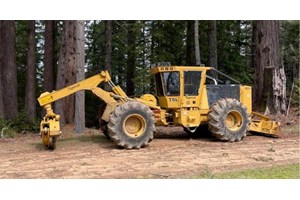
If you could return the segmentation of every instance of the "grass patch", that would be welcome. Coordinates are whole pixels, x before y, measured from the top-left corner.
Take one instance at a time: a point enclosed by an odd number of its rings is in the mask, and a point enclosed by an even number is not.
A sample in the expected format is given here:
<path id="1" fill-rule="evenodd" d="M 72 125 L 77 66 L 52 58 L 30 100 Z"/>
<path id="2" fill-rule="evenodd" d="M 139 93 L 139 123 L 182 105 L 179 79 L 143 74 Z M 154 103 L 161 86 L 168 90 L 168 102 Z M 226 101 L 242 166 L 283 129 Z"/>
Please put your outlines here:
<path id="1" fill-rule="evenodd" d="M 217 179 L 300 179 L 300 165 L 298 164 L 289 164 L 291 165 L 277 166 L 268 168 L 254 169 L 250 169 L 244 170 L 225 173 L 220 173 L 212 174 L 210 171 L 208 174 L 206 169 L 204 173 L 203 173 L 198 176 L 191 177 L 194 178 L 203 178 L 208 179 L 206 178 Z"/>

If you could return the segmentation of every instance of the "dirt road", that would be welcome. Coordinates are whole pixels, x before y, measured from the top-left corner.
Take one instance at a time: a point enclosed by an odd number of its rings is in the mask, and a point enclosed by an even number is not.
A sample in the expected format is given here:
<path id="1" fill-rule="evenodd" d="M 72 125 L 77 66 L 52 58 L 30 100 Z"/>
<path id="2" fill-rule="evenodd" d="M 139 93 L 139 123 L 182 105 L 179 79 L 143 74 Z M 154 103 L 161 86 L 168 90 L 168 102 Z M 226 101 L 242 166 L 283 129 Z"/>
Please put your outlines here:
<path id="1" fill-rule="evenodd" d="M 294 163 L 299 163 L 299 132 L 295 128 L 291 131 L 285 131 L 283 138 L 277 139 L 250 135 L 240 142 L 234 143 L 219 142 L 211 138 L 196 138 L 192 139 L 180 128 L 172 128 L 172 130 L 168 129 L 161 129 L 154 140 L 145 148 L 137 150 L 125 150 L 117 148 L 113 143 L 95 130 L 89 129 L 86 134 L 79 136 L 65 136 L 57 141 L 57 149 L 53 151 L 44 150 L 40 137 L 36 134 L 21 135 L 13 139 L 4 138 L 0 139 L 0 178 L 117 178 L 186 178 L 208 172 L 213 173 L 251 168 L 264 167 Z"/>

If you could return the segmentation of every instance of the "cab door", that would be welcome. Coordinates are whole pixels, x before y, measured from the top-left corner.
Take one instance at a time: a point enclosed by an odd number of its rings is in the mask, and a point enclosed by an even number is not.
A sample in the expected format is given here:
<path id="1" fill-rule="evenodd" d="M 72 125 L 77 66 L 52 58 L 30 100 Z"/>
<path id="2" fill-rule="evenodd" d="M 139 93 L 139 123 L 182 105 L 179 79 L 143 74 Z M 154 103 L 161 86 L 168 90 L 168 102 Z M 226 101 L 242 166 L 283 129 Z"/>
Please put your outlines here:
<path id="1" fill-rule="evenodd" d="M 186 108 L 193 107 L 200 107 L 200 100 L 199 98 L 200 86 L 202 71 L 183 71 L 183 80 L 184 78 L 183 90 L 182 107 L 188 107 Z"/>
<path id="2" fill-rule="evenodd" d="M 179 123 L 186 127 L 195 127 L 199 126 L 200 122 L 200 85 L 201 81 L 202 71 L 184 71 L 182 72 L 183 80 L 182 89 L 181 104 L 180 108 L 181 107 L 179 115 L 180 116 Z"/>

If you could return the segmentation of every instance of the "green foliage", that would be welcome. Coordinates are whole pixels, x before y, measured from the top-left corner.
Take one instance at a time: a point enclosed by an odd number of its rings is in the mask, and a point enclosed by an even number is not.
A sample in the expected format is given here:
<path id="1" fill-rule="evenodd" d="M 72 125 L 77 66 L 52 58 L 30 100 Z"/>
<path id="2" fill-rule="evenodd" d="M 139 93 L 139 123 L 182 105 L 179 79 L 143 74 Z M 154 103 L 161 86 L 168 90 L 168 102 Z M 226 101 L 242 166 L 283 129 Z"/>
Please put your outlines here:
<path id="1" fill-rule="evenodd" d="M 1 118 L 0 119 L 0 126 L 1 136 L 6 135 L 10 137 L 14 137 L 16 133 L 32 132 L 36 133 L 39 132 L 39 121 L 36 119 L 34 123 L 28 123 L 26 120 L 26 115 L 24 111 L 20 111 L 16 118 L 13 120 L 8 121 Z"/>
<path id="2" fill-rule="evenodd" d="M 281 25 L 280 39 L 281 47 L 281 51 L 282 63 L 285 68 L 285 72 L 287 77 L 287 84 L 288 92 L 291 87 L 293 82 L 294 77 L 299 79 L 299 61 L 300 57 L 299 52 L 299 31 L 300 27 L 299 25 L 299 21 L 281 21 L 280 25 Z"/>
<path id="3" fill-rule="evenodd" d="M 300 114 L 300 79 L 294 79 L 294 86 L 293 90 L 294 90 L 292 94 L 292 104 L 296 109 L 297 107 L 297 113 Z"/>
<path id="4" fill-rule="evenodd" d="M 164 62 L 169 62 L 173 65 L 183 65 L 185 61 L 185 50 L 186 50 L 184 42 L 185 38 L 186 21 L 151 21 L 150 25 L 151 39 L 151 52 L 150 61 L 151 63 Z"/>
<path id="5" fill-rule="evenodd" d="M 290 165 L 278 166 L 267 168 L 254 169 L 250 169 L 225 173 L 212 174 L 209 170 L 205 170 L 203 173 L 198 176 L 194 176 L 193 178 L 203 178 L 208 179 L 206 178 L 221 179 L 298 179 L 300 178 L 300 174 L 299 172 L 300 168 L 299 164 L 292 164 Z"/>
<path id="6" fill-rule="evenodd" d="M 15 130 L 15 131 L 19 133 L 24 132 L 32 132 L 36 133 L 39 132 L 39 121 L 36 119 L 34 123 L 28 123 L 26 120 L 26 115 L 25 111 L 21 110 L 15 119 L 11 121 L 11 128 Z"/>
<path id="7" fill-rule="evenodd" d="M 86 43 L 87 47 L 86 52 L 87 72 L 87 75 L 93 75 L 100 72 L 100 70 L 103 70 L 105 66 L 104 67 L 105 53 L 105 32 L 104 21 L 99 21 L 93 20 L 95 21 L 87 21 L 86 26 L 88 27 L 86 33 Z"/>
<path id="8" fill-rule="evenodd" d="M 18 104 L 21 109 L 24 109 L 25 105 L 24 99 L 25 95 L 26 77 L 26 68 L 27 56 L 28 36 L 27 38 L 28 32 L 28 21 L 16 21 L 15 25 L 16 27 L 16 37 L 17 65 L 18 69 L 17 73 L 18 87 L 18 93 L 17 91 L 18 97 Z"/>
<path id="9" fill-rule="evenodd" d="M 217 21 L 218 57 L 218 65 L 220 70 L 231 76 L 239 81 L 244 84 L 252 84 L 253 78 L 254 68 L 252 68 L 252 25 L 251 21 L 234 20 L 236 21 Z"/>
<path id="10" fill-rule="evenodd" d="M 16 132 L 11 128 L 11 123 L 10 123 L 7 121 L 1 118 L 0 119 L 0 138 L 6 137 L 13 138 L 16 136 Z"/>
<path id="11" fill-rule="evenodd" d="M 25 97 L 26 77 L 27 54 L 28 46 L 28 21 L 16 21 L 15 25 L 16 27 L 16 42 L 17 60 L 18 72 L 17 70 L 18 89 L 17 94 L 18 92 L 18 100 L 19 110 L 23 110 L 25 106 L 24 97 Z M 36 67 L 37 71 L 36 80 L 36 94 L 38 97 L 42 90 L 43 75 L 44 41 L 43 35 L 44 29 L 44 25 L 42 21 L 36 21 L 36 50 Z M 37 106 L 38 113 L 42 111 L 41 107 Z"/>

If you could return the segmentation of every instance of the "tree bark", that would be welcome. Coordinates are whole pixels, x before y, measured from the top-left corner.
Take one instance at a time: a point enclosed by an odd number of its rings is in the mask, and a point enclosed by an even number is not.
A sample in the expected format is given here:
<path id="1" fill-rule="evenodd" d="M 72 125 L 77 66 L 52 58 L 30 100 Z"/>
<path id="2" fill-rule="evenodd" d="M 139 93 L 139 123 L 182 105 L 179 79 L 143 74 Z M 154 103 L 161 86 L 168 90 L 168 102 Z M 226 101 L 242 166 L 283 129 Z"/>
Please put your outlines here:
<path id="1" fill-rule="evenodd" d="M 194 21 L 189 20 L 188 22 L 187 20 L 187 29 L 186 46 L 186 65 L 191 66 L 193 66 L 193 43 L 194 27 Z"/>
<path id="2" fill-rule="evenodd" d="M 275 114 L 281 113 L 285 113 L 286 109 L 286 79 L 283 66 L 280 65 L 279 42 L 279 21 L 271 20 L 266 20 L 264 21 L 256 21 L 255 28 L 255 34 L 254 38 L 255 42 L 254 61 L 255 68 L 254 99 L 254 104 L 256 108 L 264 108 L 268 112 Z"/>
<path id="3" fill-rule="evenodd" d="M 17 86 L 17 75 L 16 52 L 16 39 L 15 22 L 11 20 L 12 21 L 1 21 L 1 43 L 2 64 L 2 68 L 1 70 L 2 74 L 1 81 L 2 79 L 3 103 L 4 111 L 3 115 L 5 119 L 10 120 L 14 119 L 17 116 L 18 112 Z"/>
<path id="4" fill-rule="evenodd" d="M 35 55 L 35 49 L 36 44 L 35 39 L 35 22 L 33 19 L 32 21 L 28 21 L 28 44 L 27 57 L 26 78 L 25 99 L 25 109 L 27 120 L 29 123 L 33 123 L 35 119 L 36 115 L 36 93 L 35 89 L 36 83 L 36 78 Z"/>
<path id="5" fill-rule="evenodd" d="M 110 73 L 111 69 L 112 55 L 112 22 L 111 20 L 107 20 L 106 22 L 105 20 L 105 69 L 109 71 Z"/>
<path id="6" fill-rule="evenodd" d="M 3 101 L 4 95 L 3 97 L 4 91 L 2 82 L 3 78 L 2 75 L 4 68 L 2 63 L 3 57 L 3 51 L 2 34 L 2 21 L 0 21 L 0 118 L 4 118 L 4 105 Z"/>
<path id="7" fill-rule="evenodd" d="M 128 47 L 127 52 L 128 57 L 127 60 L 127 71 L 126 92 L 128 96 L 130 96 L 134 95 L 135 86 L 133 80 L 135 76 L 135 45 L 136 47 L 135 43 L 136 41 L 134 28 L 135 24 L 135 21 L 129 21 L 128 24 L 128 28 L 127 43 Z"/>
<path id="8" fill-rule="evenodd" d="M 208 23 L 208 39 L 209 57 L 209 66 L 213 67 L 217 69 L 218 69 L 217 62 L 217 33 L 216 20 L 209 20 Z"/>
<path id="9" fill-rule="evenodd" d="M 200 53 L 199 38 L 199 24 L 198 20 L 195 20 L 194 23 L 194 31 L 195 47 L 195 51 L 196 65 L 199 66 L 201 65 Z"/>
<path id="10" fill-rule="evenodd" d="M 76 48 L 77 52 L 76 57 L 76 66 L 77 70 L 76 77 L 76 82 L 83 80 L 85 77 L 85 52 L 84 47 L 85 43 L 84 26 L 84 21 L 77 21 L 76 30 Z M 81 133 L 84 131 L 85 125 L 85 91 L 80 91 L 75 94 L 75 120 L 74 118 L 75 126 L 75 132 L 77 133 Z"/>
<path id="11" fill-rule="evenodd" d="M 75 38 L 76 30 L 76 21 L 65 20 L 64 22 L 63 29 L 61 37 L 61 45 L 57 74 L 56 90 L 60 89 L 72 84 L 76 82 L 76 64 L 75 66 L 76 60 L 76 36 Z M 75 110 L 74 105 L 75 99 L 75 95 L 73 94 L 57 101 L 55 104 L 55 112 L 61 115 L 61 120 L 62 125 L 69 124 L 74 122 L 74 112 Z"/>
<path id="12" fill-rule="evenodd" d="M 55 38 L 55 21 L 48 20 L 46 21 L 45 22 L 45 48 L 44 67 L 44 78 L 43 85 L 44 91 L 48 91 L 51 92 L 55 87 L 54 65 L 55 61 L 54 50 Z"/>

